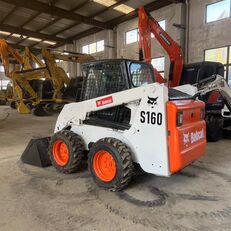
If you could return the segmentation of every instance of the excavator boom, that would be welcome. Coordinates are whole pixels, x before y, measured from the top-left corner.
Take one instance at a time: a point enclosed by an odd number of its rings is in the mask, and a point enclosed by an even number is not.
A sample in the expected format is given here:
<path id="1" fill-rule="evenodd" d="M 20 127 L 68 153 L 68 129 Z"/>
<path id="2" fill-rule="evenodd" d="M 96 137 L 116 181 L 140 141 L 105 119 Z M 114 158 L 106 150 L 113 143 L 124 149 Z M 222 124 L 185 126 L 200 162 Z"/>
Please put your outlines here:
<path id="1" fill-rule="evenodd" d="M 11 73 L 9 67 L 10 61 L 10 57 L 15 58 L 18 63 L 22 65 L 24 65 L 24 61 L 22 56 L 15 50 L 10 46 L 8 44 L 5 40 L 1 39 L 0 40 L 0 55 L 4 68 L 5 74 L 8 78 L 12 78 Z"/>
<path id="2" fill-rule="evenodd" d="M 170 87 L 174 87 L 179 85 L 182 73 L 184 61 L 183 58 L 183 53 L 181 47 L 163 30 L 159 24 L 151 15 L 146 12 L 144 7 L 140 7 L 139 10 L 138 17 L 139 15 L 139 37 L 140 35 L 139 44 L 139 50 L 140 58 L 142 58 L 142 54 L 144 50 L 144 59 L 147 63 L 151 63 L 151 33 L 153 33 L 155 37 L 167 53 L 170 59 L 171 64 L 170 66 L 169 81 L 169 85 Z"/>

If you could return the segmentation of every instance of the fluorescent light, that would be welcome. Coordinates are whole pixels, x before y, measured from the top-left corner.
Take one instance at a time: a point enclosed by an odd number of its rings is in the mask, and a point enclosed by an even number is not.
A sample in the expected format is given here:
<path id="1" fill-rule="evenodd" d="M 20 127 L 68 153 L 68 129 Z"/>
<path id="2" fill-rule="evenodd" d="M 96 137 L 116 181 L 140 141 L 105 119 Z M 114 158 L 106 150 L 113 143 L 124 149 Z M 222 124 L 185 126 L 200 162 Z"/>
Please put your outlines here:
<path id="1" fill-rule="evenodd" d="M 14 33 L 14 34 L 11 35 L 11 36 L 19 38 L 22 36 L 19 34 Z"/>
<path id="2" fill-rule="evenodd" d="M 56 43 L 57 42 L 47 41 L 49 40 L 45 40 L 42 42 L 50 45 L 55 45 Z"/>
<path id="3" fill-rule="evenodd" d="M 6 35 L 10 35 L 11 33 L 3 31 L 0 31 L 0 34 Z"/>
<path id="4" fill-rule="evenodd" d="M 41 42 L 42 40 L 37 38 L 31 37 L 29 37 L 28 40 L 29 40 L 37 42 Z"/>
<path id="5" fill-rule="evenodd" d="M 64 61 L 63 60 L 57 59 L 55 61 L 56 63 L 60 63 Z"/>
<path id="6" fill-rule="evenodd" d="M 124 4 L 119 4 L 121 5 L 116 6 L 114 9 L 123 13 L 128 14 L 131 12 L 135 10 L 135 9 L 131 7 Z"/>
<path id="7" fill-rule="evenodd" d="M 20 34 L 13 33 L 15 34 L 10 35 L 17 38 L 24 39 L 28 37 Z"/>
<path id="8" fill-rule="evenodd" d="M 109 7 L 114 4 L 116 4 L 116 1 L 112 0 L 92 0 L 97 3 L 98 3 L 107 7 Z"/>

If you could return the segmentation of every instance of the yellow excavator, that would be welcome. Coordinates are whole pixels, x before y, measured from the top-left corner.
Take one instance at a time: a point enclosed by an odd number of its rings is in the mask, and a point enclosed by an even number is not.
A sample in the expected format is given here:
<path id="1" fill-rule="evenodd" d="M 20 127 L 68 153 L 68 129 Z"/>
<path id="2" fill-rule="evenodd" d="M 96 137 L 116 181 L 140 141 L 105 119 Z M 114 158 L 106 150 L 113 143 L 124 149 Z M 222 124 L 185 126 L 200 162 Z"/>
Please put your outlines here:
<path id="1" fill-rule="evenodd" d="M 4 40 L 0 40 L 0 56 L 5 70 L 5 74 L 11 81 L 11 86 L 7 87 L 6 96 L 11 106 L 16 108 L 21 113 L 28 113 L 32 112 L 34 115 L 41 116 L 49 114 L 54 111 L 60 110 L 61 107 L 65 104 L 77 100 L 75 96 L 79 90 L 76 87 L 76 82 L 80 83 L 82 78 L 76 79 L 70 79 L 62 68 L 57 65 L 56 60 L 70 61 L 80 63 L 90 61 L 94 59 L 92 56 L 83 54 L 75 53 L 52 52 L 46 49 L 42 49 L 42 57 L 44 62 L 30 51 L 29 48 L 25 48 L 24 54 L 22 56 L 15 50 Z M 10 57 L 14 58 L 18 64 L 13 70 L 10 70 Z M 74 94 L 70 98 L 70 91 Z M 38 65 L 38 69 L 34 67 Z M 82 87 L 80 85 L 77 84 L 78 87 Z"/>

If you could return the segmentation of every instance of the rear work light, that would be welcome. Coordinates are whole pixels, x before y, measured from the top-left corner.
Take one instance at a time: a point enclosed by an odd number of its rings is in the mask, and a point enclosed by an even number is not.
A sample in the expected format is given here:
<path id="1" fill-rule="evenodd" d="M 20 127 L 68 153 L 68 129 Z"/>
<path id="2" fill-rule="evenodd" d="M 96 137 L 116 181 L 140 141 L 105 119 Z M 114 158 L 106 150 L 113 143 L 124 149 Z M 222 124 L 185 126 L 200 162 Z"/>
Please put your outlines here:
<path id="1" fill-rule="evenodd" d="M 179 127 L 183 125 L 183 112 L 181 111 L 182 112 L 177 112 L 177 122 L 176 120 L 177 127 Z"/>
<path id="2" fill-rule="evenodd" d="M 201 109 L 200 115 L 200 119 L 203 120 L 204 120 L 205 116 L 205 109 Z"/>

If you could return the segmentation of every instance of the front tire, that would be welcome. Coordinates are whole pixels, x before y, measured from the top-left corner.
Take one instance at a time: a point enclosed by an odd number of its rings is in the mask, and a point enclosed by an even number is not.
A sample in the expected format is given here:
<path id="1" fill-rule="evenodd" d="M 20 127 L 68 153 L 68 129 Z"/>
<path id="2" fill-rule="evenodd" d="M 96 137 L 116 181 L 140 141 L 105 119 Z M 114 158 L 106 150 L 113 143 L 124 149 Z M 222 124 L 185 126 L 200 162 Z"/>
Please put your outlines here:
<path id="1" fill-rule="evenodd" d="M 126 187 L 131 180 L 134 166 L 133 165 L 132 157 L 130 149 L 124 143 L 119 140 L 112 138 L 105 138 L 96 142 L 90 150 L 88 157 L 88 162 L 89 170 L 93 178 L 97 185 L 105 189 L 112 191 L 118 191 Z"/>
<path id="2" fill-rule="evenodd" d="M 49 149 L 49 156 L 53 166 L 60 172 L 67 174 L 73 173 L 79 170 L 84 156 L 84 144 L 80 136 L 71 131 L 67 130 L 64 130 L 54 134 L 51 139 Z"/>

